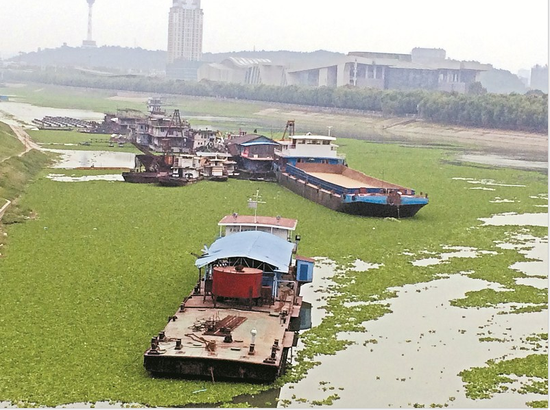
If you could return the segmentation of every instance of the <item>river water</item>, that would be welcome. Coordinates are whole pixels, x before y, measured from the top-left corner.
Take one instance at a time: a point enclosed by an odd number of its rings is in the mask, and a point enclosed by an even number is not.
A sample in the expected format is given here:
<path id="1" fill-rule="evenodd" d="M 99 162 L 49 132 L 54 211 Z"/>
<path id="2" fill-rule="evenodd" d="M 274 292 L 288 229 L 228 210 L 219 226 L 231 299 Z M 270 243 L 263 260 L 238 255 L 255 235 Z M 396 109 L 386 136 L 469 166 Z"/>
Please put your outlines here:
<path id="1" fill-rule="evenodd" d="M 81 167 L 86 168 L 90 167 L 103 168 L 134 168 L 135 164 L 135 154 L 131 153 L 107 151 L 61 150 L 47 149 L 47 151 L 60 154 L 60 159 L 51 167 L 58 169 L 72 169 Z"/>
<path id="2" fill-rule="evenodd" d="M 264 395 L 273 403 L 272 397 L 280 397 L 279 407 L 305 408 L 313 406 L 313 400 L 322 400 L 335 393 L 340 397 L 332 406 L 314 406 L 345 408 L 377 408 L 421 406 L 467 408 L 524 408 L 527 401 L 548 399 L 535 394 L 518 394 L 512 385 L 508 392 L 496 394 L 491 399 L 475 400 L 466 398 L 464 385 L 457 373 L 472 367 L 484 367 L 488 359 L 524 357 L 533 352 L 527 338 L 534 333 L 548 333 L 548 311 L 524 314 L 501 314 L 509 311 L 510 306 L 500 306 L 496 308 L 465 309 L 452 306 L 450 300 L 463 298 L 466 292 L 488 288 L 502 290 L 498 284 L 471 278 L 466 273 L 444 276 L 436 280 L 393 289 L 398 297 L 385 301 L 393 312 L 367 324 L 365 333 L 346 333 L 338 336 L 355 343 L 334 355 L 315 357 L 321 364 L 311 369 L 304 380 L 258 396 L 253 405 L 261 407 L 268 405 L 261 400 Z M 535 260 L 516 263 L 511 267 L 527 274 L 518 283 L 548 290 L 548 239 L 529 237 L 519 237 L 521 245 L 504 243 L 500 247 L 513 248 Z M 135 154 L 111 152 L 52 150 L 62 155 L 55 168 L 102 167 L 133 168 Z M 314 283 L 303 287 L 304 300 L 312 303 L 312 326 L 319 326 L 326 313 L 321 307 L 333 283 L 331 277 L 339 269 L 332 261 L 317 257 Z M 548 226 L 548 213 L 518 215 L 504 214 L 482 219 L 483 224 L 520 226 L 525 225 Z M 2 103 L 0 113 L 7 104 L 12 106 L 10 113 L 24 120 L 50 115 L 63 115 L 86 119 L 97 118 L 75 110 L 63 110 L 64 114 L 56 114 L 53 109 L 38 107 L 19 107 L 20 103 Z M 478 250 L 467 248 L 453 249 L 438 256 L 413 262 L 425 266 L 437 263 L 451 257 L 475 257 L 479 255 Z M 378 266 L 356 260 L 354 269 L 368 274 L 376 270 Z M 59 174 L 49 174 L 53 180 L 71 182 L 97 179 L 65 177 Z M 490 335 L 500 341 L 480 342 L 479 338 Z M 484 189 L 491 189 L 492 181 L 482 181 Z M 123 404 L 105 404 L 96 407 L 119 407 Z M 518 166 L 503 161 L 499 166 Z M 469 157 L 462 160 L 472 163 L 475 158 Z M 99 178 L 110 180 L 121 180 L 107 176 Z M 0 403 L 0 407 L 9 407 L 10 403 Z M 537 353 L 547 353 L 547 346 Z"/>
<path id="3" fill-rule="evenodd" d="M 466 309 L 452 306 L 450 300 L 463 298 L 467 292 L 485 289 L 503 290 L 500 285 L 482 280 L 470 278 L 467 273 L 444 276 L 428 283 L 421 283 L 392 289 L 398 296 L 385 302 L 392 312 L 375 321 L 365 323 L 367 331 L 363 333 L 344 333 L 338 336 L 355 343 L 337 354 L 315 357 L 321 364 L 311 369 L 306 378 L 293 385 L 285 385 L 280 392 L 280 397 L 291 408 L 310 408 L 313 400 L 322 401 L 335 392 L 339 397 L 332 405 L 341 408 L 435 407 L 478 408 L 525 408 L 528 401 L 547 400 L 546 396 L 531 394 L 519 394 L 512 390 L 520 385 L 511 385 L 508 392 L 496 394 L 490 399 L 473 400 L 466 397 L 464 385 L 458 373 L 472 367 L 485 367 L 486 360 L 524 357 L 534 352 L 527 338 L 533 334 L 548 332 L 548 311 L 520 314 L 502 314 L 510 311 L 510 306 L 478 309 Z M 522 283 L 548 290 L 548 241 L 539 238 L 522 236 L 522 245 L 500 244 L 504 248 L 512 248 L 536 260 L 516 263 L 511 267 L 533 277 L 521 279 Z M 304 299 L 313 302 L 312 321 L 314 326 L 320 323 L 325 314 L 315 301 L 327 297 L 332 282 L 331 277 L 338 268 L 332 261 L 318 258 L 314 283 L 303 287 Z M 504 214 L 481 220 L 487 225 L 523 225 L 548 226 L 548 213 L 522 215 Z M 426 265 L 442 262 L 449 257 L 476 257 L 476 250 L 463 248 L 428 260 L 416 261 Z M 490 335 L 495 341 L 480 342 L 480 338 Z M 367 274 L 377 266 L 357 269 Z M 537 353 L 548 354 L 547 346 Z"/>
<path id="4" fill-rule="evenodd" d="M 479 154 L 465 154 L 459 156 L 458 160 L 462 162 L 469 162 L 489 165 L 492 166 L 539 170 L 548 170 L 548 162 L 522 160 L 495 155 L 487 154 L 483 155 Z"/>
<path id="5" fill-rule="evenodd" d="M 100 122 L 104 120 L 104 114 L 88 110 L 66 109 L 36 106 L 31 104 L 18 102 L 2 102 L 0 105 L 0 121 L 13 125 L 35 127 L 35 125 L 31 122 L 35 119 L 41 119 L 46 116 L 54 116 L 67 117 Z"/>

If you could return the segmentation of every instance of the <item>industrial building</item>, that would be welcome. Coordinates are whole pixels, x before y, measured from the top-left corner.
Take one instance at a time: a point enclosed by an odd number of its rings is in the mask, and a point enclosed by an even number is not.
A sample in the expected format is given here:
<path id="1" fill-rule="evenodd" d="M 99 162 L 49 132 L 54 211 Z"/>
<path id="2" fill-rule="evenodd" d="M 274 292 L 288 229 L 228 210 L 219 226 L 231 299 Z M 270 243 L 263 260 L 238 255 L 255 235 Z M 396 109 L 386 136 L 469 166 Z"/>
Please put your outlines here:
<path id="1" fill-rule="evenodd" d="M 320 86 L 337 87 L 349 85 L 364 88 L 407 90 L 408 89 L 422 89 L 466 93 L 469 85 L 478 81 L 480 73 L 491 69 L 491 65 L 476 62 L 447 59 L 445 50 L 439 49 L 416 48 L 409 54 L 370 52 L 351 52 L 346 55 L 333 57 L 327 61 L 313 65 L 309 64 L 285 67 L 272 64 L 268 60 L 260 59 L 229 58 L 219 63 L 206 64 L 201 66 L 198 72 L 198 79 L 246 84 L 262 84 L 279 86 L 294 85 L 320 87 Z"/>
<path id="2" fill-rule="evenodd" d="M 329 58 L 321 63 L 286 66 L 279 64 L 273 64 L 269 59 L 232 57 L 213 63 L 202 63 L 203 13 L 200 0 L 174 0 L 169 13 L 167 77 L 181 80 L 194 81 L 206 80 L 240 84 L 282 86 L 292 85 L 320 87 L 338 87 L 350 85 L 363 88 L 407 90 L 412 89 L 424 89 L 464 93 L 468 91 L 469 85 L 479 81 L 480 73 L 492 69 L 491 65 L 470 61 L 459 61 L 446 58 L 446 51 L 442 49 L 422 48 L 415 48 L 408 54 L 381 52 L 357 51 Z"/>
<path id="3" fill-rule="evenodd" d="M 198 80 L 207 79 L 212 81 L 229 82 L 233 83 L 259 85 L 260 84 L 280 86 L 286 85 L 286 74 L 285 67 L 281 65 L 274 65 L 269 59 L 230 57 L 219 63 L 206 64 L 202 64 L 198 70 Z"/>

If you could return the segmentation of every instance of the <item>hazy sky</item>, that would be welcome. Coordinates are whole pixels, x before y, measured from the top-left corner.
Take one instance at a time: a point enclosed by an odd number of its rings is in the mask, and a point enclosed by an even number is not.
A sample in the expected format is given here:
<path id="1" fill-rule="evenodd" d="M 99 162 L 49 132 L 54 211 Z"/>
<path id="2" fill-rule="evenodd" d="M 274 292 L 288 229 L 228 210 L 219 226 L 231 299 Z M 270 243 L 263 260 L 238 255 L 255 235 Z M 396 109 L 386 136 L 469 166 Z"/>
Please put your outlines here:
<path id="1" fill-rule="evenodd" d="M 203 52 L 217 52 L 251 50 L 274 50 L 313 51 L 321 49 L 346 53 L 350 51 L 370 51 L 408 53 L 415 47 L 444 48 L 449 58 L 464 60 L 474 60 L 516 73 L 520 69 L 530 69 L 534 64 L 548 64 L 548 0 L 262 0 L 202 0 L 204 15 Z M 65 43 L 70 46 L 80 46 L 87 33 L 87 16 L 88 6 L 86 0 L 0 0 L 0 57 L 6 58 L 20 51 L 35 51 L 39 48 L 56 48 Z M 93 37 L 99 45 L 116 45 L 166 51 L 168 15 L 173 0 L 96 0 L 93 9 L 94 14 Z"/>

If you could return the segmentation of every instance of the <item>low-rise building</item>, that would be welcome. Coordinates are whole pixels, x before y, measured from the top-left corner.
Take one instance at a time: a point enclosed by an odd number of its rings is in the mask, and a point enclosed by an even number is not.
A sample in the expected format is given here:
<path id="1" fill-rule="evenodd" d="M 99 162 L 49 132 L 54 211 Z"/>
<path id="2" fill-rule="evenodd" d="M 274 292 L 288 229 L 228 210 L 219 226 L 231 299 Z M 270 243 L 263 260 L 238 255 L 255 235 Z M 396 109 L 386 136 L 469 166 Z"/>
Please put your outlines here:
<path id="1" fill-rule="evenodd" d="M 255 85 L 260 84 L 280 86 L 286 85 L 285 67 L 281 65 L 275 65 L 268 59 L 230 57 L 219 63 L 204 64 L 198 70 L 198 80 L 207 79 L 212 81 L 216 81 L 243 84 L 251 84 Z"/>
<path id="2" fill-rule="evenodd" d="M 228 151 L 237 163 L 237 167 L 240 173 L 247 177 L 255 177 L 264 178 L 270 175 L 273 171 L 272 166 L 274 159 L 274 151 L 280 144 L 265 136 L 256 134 L 246 134 L 231 139 L 226 143 Z"/>
<path id="3" fill-rule="evenodd" d="M 420 89 L 465 93 L 470 84 L 479 81 L 479 74 L 490 69 L 491 65 L 442 58 L 441 52 L 428 59 L 424 53 L 418 59 L 414 55 L 366 52 L 351 52 L 346 56 L 340 57 L 331 65 L 288 69 L 288 84 L 312 86 L 323 86 L 336 87 L 350 85 L 362 88 L 389 89 L 401 90 Z"/>
<path id="4" fill-rule="evenodd" d="M 531 75 L 530 88 L 535 90 L 539 90 L 545 93 L 548 93 L 549 76 L 548 69 L 548 65 L 540 66 L 542 65 L 535 65 L 531 70 Z"/>
<path id="5" fill-rule="evenodd" d="M 469 85 L 478 81 L 481 73 L 492 68 L 490 64 L 483 64 L 473 61 L 459 61 L 446 58 L 446 51 L 442 49 L 414 48 L 410 54 L 404 54 L 381 52 L 351 52 L 347 54 L 328 58 L 324 61 L 313 64 L 307 63 L 287 67 L 271 64 L 270 60 L 232 57 L 221 62 L 201 66 L 199 70 L 199 79 L 244 84 L 260 84 L 280 86 L 293 85 L 319 87 L 323 86 L 330 87 L 352 86 L 364 88 L 407 90 L 414 89 L 434 90 L 464 93 L 468 91 Z"/>

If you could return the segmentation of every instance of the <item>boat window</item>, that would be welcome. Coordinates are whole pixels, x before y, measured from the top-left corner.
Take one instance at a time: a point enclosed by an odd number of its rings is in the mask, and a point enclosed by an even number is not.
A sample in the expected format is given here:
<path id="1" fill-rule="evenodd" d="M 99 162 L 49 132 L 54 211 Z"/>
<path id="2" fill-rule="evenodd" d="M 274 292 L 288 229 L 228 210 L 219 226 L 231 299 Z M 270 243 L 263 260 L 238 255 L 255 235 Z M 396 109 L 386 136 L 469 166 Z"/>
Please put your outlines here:
<path id="1" fill-rule="evenodd" d="M 296 143 L 299 144 L 305 144 L 305 140 L 296 140 Z"/>

